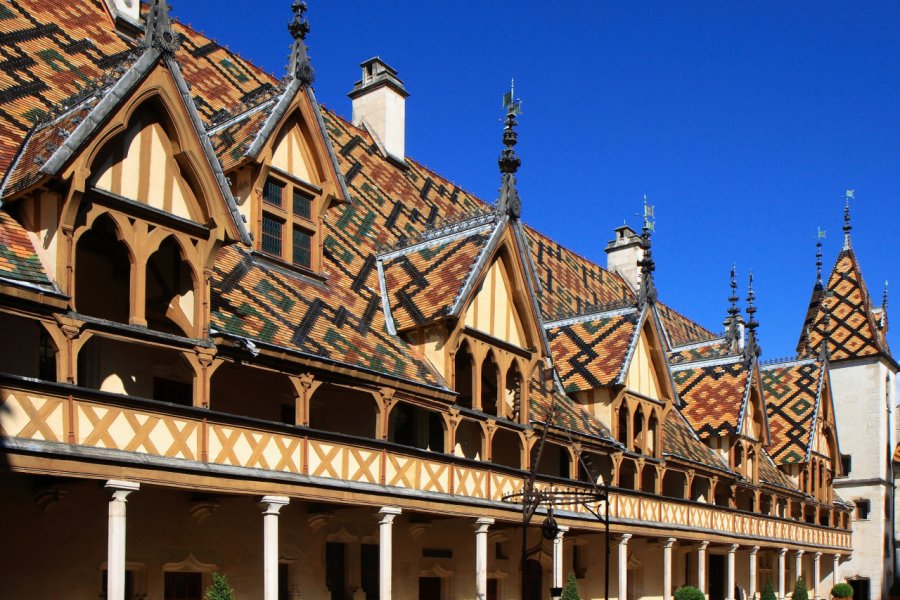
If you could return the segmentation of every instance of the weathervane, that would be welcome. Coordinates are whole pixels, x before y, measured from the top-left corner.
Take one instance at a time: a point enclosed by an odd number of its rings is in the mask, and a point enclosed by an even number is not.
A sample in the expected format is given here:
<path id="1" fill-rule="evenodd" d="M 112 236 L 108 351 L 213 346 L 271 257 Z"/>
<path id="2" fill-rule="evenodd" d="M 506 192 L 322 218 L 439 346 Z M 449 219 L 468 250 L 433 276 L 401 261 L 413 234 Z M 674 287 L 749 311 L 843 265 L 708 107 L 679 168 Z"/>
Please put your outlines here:
<path id="1" fill-rule="evenodd" d="M 655 229 L 655 221 L 654 206 L 647 203 L 646 193 L 643 197 L 643 224 L 641 240 L 642 254 L 638 264 L 641 270 L 641 278 L 638 301 L 640 305 L 656 302 L 657 294 L 653 279 L 653 273 L 655 269 L 655 263 L 652 256 L 651 245 L 651 234 Z"/>
<path id="2" fill-rule="evenodd" d="M 521 214 L 521 203 L 516 188 L 515 175 L 521 164 L 521 160 L 514 150 L 517 143 L 517 133 L 515 128 L 518 124 L 516 116 L 521 113 L 521 100 L 516 99 L 514 93 L 514 80 L 511 81 L 510 91 L 504 94 L 502 102 L 505 110 L 507 111 L 503 135 L 504 148 L 501 153 L 498 163 L 500 168 L 502 180 L 500 195 L 497 206 L 497 211 L 508 216 L 513 219 L 518 219 Z"/>

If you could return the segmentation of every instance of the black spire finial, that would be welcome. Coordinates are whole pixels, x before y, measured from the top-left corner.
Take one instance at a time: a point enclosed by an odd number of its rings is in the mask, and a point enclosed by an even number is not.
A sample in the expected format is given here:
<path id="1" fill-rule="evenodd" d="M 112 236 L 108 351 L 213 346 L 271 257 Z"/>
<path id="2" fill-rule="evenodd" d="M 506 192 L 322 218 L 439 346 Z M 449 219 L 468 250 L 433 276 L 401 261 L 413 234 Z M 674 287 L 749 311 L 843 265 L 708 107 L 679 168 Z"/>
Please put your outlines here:
<path id="1" fill-rule="evenodd" d="M 830 348 L 829 343 L 831 331 L 831 315 L 830 310 L 825 312 L 823 320 L 823 336 L 820 343 L 819 354 L 820 359 L 824 361 L 830 358 Z"/>
<path id="2" fill-rule="evenodd" d="M 747 342 L 744 349 L 745 353 L 745 359 L 749 361 L 754 357 L 758 357 L 761 353 L 761 349 L 758 343 L 756 330 L 759 324 L 755 316 L 757 309 L 755 306 L 755 301 L 756 295 L 753 289 L 753 276 L 752 269 L 749 273 L 748 290 L 746 311 L 747 315 Z"/>
<path id="3" fill-rule="evenodd" d="M 641 279 L 639 293 L 639 304 L 655 303 L 657 299 L 657 292 L 653 278 L 653 273 L 655 270 L 655 263 L 652 256 L 651 234 L 655 229 L 655 224 L 654 207 L 648 204 L 646 195 L 644 195 L 643 202 L 644 212 L 642 234 L 641 238 L 642 256 L 638 263 L 641 270 Z"/>
<path id="4" fill-rule="evenodd" d="M 505 214 L 514 219 L 518 219 L 521 215 L 521 202 L 517 192 L 515 175 L 521 164 L 521 160 L 514 150 L 517 143 L 517 133 L 515 128 L 518 124 L 517 116 L 521 111 L 521 101 L 516 99 L 514 95 L 514 79 L 510 91 L 503 95 L 503 106 L 507 110 L 503 135 L 504 148 L 498 161 L 502 181 L 500 195 L 497 208 L 500 213 Z"/>
<path id="5" fill-rule="evenodd" d="M 730 281 L 731 295 L 729 298 L 730 305 L 728 310 L 729 318 L 733 321 L 739 316 L 740 312 L 738 305 L 739 298 L 737 292 L 736 265 L 733 265 L 730 272 Z"/>
<path id="6" fill-rule="evenodd" d="M 816 264 L 817 271 L 815 289 L 818 290 L 823 290 L 822 271 L 822 252 L 823 240 L 826 236 L 826 232 L 820 228 L 818 228 L 817 236 Z"/>
<path id="7" fill-rule="evenodd" d="M 174 54 L 180 46 L 181 36 L 172 29 L 172 25 L 169 15 L 169 5 L 167 0 L 151 0 L 150 7 L 146 19 L 143 46 L 147 48 L 155 48 L 166 54 Z"/>
<path id="8" fill-rule="evenodd" d="M 289 33 L 294 40 L 288 69 L 288 77 L 295 79 L 304 85 L 311 85 L 314 81 L 314 71 L 307 50 L 305 40 L 310 30 L 309 22 L 306 17 L 307 3 L 301 0 L 295 0 L 291 7 L 294 16 L 288 26 Z"/>
<path id="9" fill-rule="evenodd" d="M 854 198 L 855 194 L 855 190 L 847 190 L 845 194 L 844 223 L 843 227 L 844 237 L 844 249 L 850 249 L 850 233 L 852 229 L 851 221 L 850 200 Z"/>
<path id="10" fill-rule="evenodd" d="M 725 320 L 726 334 L 726 338 L 731 342 L 737 342 L 742 343 L 743 339 L 743 320 L 740 314 L 740 309 L 738 305 L 739 299 L 737 288 L 736 271 L 736 266 L 733 265 L 730 272 L 730 284 L 731 294 L 728 299 L 729 301 L 728 315 Z"/>

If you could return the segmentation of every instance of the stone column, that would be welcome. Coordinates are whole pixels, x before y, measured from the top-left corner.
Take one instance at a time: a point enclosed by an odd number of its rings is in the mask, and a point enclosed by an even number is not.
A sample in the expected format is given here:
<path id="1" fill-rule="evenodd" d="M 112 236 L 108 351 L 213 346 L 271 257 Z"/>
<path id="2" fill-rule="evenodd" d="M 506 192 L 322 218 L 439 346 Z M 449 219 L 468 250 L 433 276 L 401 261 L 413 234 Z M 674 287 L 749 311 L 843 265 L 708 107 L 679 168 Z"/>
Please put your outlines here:
<path id="1" fill-rule="evenodd" d="M 628 588 L 627 570 L 628 558 L 627 549 L 628 541 L 632 538 L 632 534 L 623 534 L 620 539 L 618 547 L 618 596 L 619 600 L 625 600 L 627 597 L 627 586 Z"/>
<path id="2" fill-rule="evenodd" d="M 750 550 L 749 561 L 749 575 L 748 596 L 751 600 L 755 597 L 757 580 L 757 555 L 760 548 L 759 546 L 755 546 Z"/>
<path id="3" fill-rule="evenodd" d="M 740 545 L 736 544 L 733 544 L 729 547 L 727 561 L 727 587 L 728 585 L 726 596 L 729 600 L 735 600 L 734 592 L 735 588 L 735 559 L 736 551 Z"/>
<path id="4" fill-rule="evenodd" d="M 707 553 L 707 549 L 709 542 L 705 541 L 700 543 L 698 551 L 698 588 L 705 596 L 706 592 L 706 575 Z"/>
<path id="5" fill-rule="evenodd" d="M 264 600 L 278 600 L 278 568 L 279 546 L 279 511 L 291 501 L 287 496 L 264 496 L 260 502 L 263 508 L 264 534 L 263 570 L 264 584 Z"/>
<path id="6" fill-rule="evenodd" d="M 379 582 L 380 600 L 392 600 L 392 525 L 393 521 L 397 515 L 401 514 L 401 509 L 396 507 L 384 507 L 379 510 L 382 519 L 379 522 L 380 529 L 379 552 Z"/>
<path id="7" fill-rule="evenodd" d="M 488 565 L 487 546 L 488 529 L 494 523 L 494 519 L 488 518 L 480 518 L 476 520 L 476 565 L 475 569 L 476 585 L 476 600 L 486 600 L 487 594 L 487 569 Z"/>
<path id="8" fill-rule="evenodd" d="M 802 558 L 804 554 L 804 550 L 797 550 L 795 553 L 795 579 L 802 579 Z"/>
<path id="9" fill-rule="evenodd" d="M 565 534 L 570 528 L 566 526 L 559 526 L 559 530 L 556 537 L 553 542 L 552 563 L 552 580 L 553 582 L 552 587 L 557 587 L 561 588 L 564 586 L 563 555 L 563 539 Z"/>
<path id="10" fill-rule="evenodd" d="M 822 554 L 820 551 L 813 554 L 813 600 L 820 600 L 820 561 Z"/>
<path id="11" fill-rule="evenodd" d="M 841 582 L 841 576 L 840 561 L 841 555 L 836 553 L 833 557 L 833 585 L 836 585 Z"/>
<path id="12" fill-rule="evenodd" d="M 667 538 L 663 545 L 663 600 L 672 600 L 672 550 L 673 546 L 676 541 L 676 538 Z"/>
<path id="13" fill-rule="evenodd" d="M 105 483 L 105 488 L 110 495 L 108 510 L 108 542 L 107 575 L 107 600 L 125 600 L 126 556 L 126 504 L 128 495 L 140 488 L 140 483 L 118 480 L 110 480 Z"/>
<path id="14" fill-rule="evenodd" d="M 786 558 L 787 549 L 779 549 L 778 570 L 778 594 L 779 600 L 785 600 L 785 580 Z"/>

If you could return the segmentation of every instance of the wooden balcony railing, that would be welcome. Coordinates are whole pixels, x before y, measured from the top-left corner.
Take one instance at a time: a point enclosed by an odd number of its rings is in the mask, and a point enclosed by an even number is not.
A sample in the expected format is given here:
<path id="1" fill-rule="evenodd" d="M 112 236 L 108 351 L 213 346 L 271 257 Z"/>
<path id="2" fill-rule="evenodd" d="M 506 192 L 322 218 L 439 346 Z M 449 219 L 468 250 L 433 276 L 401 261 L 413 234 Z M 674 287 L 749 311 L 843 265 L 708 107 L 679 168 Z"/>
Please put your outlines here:
<path id="1" fill-rule="evenodd" d="M 368 440 L 153 401 L 0 375 L 0 433 L 3 437 L 66 444 L 71 446 L 122 451 L 138 454 L 354 482 L 377 484 L 445 495 L 499 501 L 507 494 L 522 491 L 524 472 L 442 454 L 402 447 L 388 442 Z M 616 488 L 611 491 L 609 511 L 614 521 L 687 529 L 703 529 L 723 534 L 767 539 L 795 544 L 850 551 L 850 531 Z M 567 489 L 579 489 L 576 482 L 544 479 L 539 485 Z M 572 511 L 583 512 L 584 507 L 572 506 Z"/>

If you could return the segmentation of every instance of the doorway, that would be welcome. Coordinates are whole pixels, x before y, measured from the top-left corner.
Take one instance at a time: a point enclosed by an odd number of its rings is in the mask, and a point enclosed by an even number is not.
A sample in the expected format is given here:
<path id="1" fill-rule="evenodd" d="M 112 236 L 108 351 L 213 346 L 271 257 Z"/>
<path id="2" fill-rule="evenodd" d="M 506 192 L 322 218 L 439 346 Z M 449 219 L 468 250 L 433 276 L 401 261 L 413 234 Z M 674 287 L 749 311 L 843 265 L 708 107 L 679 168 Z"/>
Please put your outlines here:
<path id="1" fill-rule="evenodd" d="M 870 600 L 870 579 L 853 579 L 847 581 L 853 590 L 853 600 Z"/>
<path id="2" fill-rule="evenodd" d="M 438 577 L 419 577 L 419 600 L 442 600 L 442 578 Z"/>
<path id="3" fill-rule="evenodd" d="M 202 574 L 195 572 L 166 572 L 164 576 L 164 596 L 165 600 L 202 600 Z"/>
<path id="4" fill-rule="evenodd" d="M 540 562 L 531 558 L 526 563 L 525 583 L 526 587 L 523 596 L 524 600 L 542 600 L 542 588 L 543 590 L 542 577 L 543 571 Z"/>
<path id="5" fill-rule="evenodd" d="M 725 590 L 726 586 L 726 575 L 725 556 L 721 555 L 710 555 L 708 565 L 709 569 L 709 600 L 724 600 L 729 597 Z"/>

